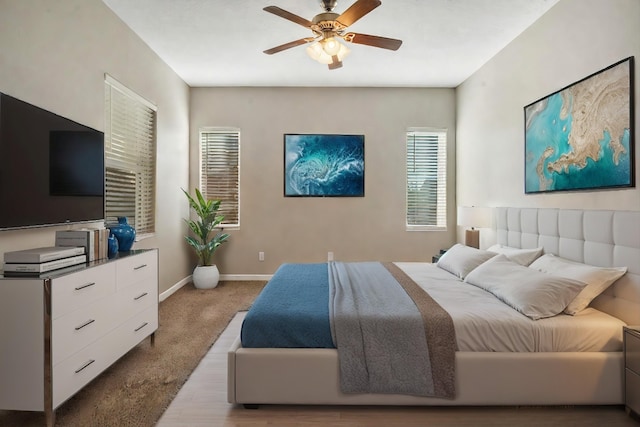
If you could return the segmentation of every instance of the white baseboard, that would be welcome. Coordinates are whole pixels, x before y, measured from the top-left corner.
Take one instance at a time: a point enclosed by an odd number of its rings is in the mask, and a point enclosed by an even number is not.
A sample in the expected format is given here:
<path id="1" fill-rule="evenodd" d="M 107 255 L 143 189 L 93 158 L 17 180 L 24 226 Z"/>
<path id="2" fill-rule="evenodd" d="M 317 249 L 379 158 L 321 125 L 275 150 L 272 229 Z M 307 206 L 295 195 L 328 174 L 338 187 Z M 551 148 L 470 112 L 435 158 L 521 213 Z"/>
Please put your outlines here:
<path id="1" fill-rule="evenodd" d="M 267 281 L 271 279 L 272 275 L 245 275 L 225 274 L 220 275 L 220 280 L 235 281 Z M 192 277 L 193 276 L 189 275 L 177 283 L 167 290 L 163 292 L 159 295 L 159 302 L 163 301 L 177 291 L 182 287 L 192 281 Z"/>
<path id="2" fill-rule="evenodd" d="M 170 288 L 159 295 L 159 302 L 163 301 L 177 291 L 186 284 L 191 282 L 192 280 L 192 276 L 190 275 L 185 278 L 181 280 Z"/>

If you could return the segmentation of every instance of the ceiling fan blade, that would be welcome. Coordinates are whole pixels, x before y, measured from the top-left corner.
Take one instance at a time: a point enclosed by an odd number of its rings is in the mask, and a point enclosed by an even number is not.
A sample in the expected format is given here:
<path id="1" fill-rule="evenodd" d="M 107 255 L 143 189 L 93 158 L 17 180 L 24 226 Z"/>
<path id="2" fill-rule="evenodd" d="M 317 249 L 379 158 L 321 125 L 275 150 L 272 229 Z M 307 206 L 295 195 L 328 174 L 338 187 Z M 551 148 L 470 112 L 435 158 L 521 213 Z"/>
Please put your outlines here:
<path id="1" fill-rule="evenodd" d="M 370 12 L 374 9 L 381 5 L 381 0 L 358 0 L 353 4 L 344 12 L 336 19 L 339 23 L 347 27 L 351 25 Z"/>
<path id="2" fill-rule="evenodd" d="M 309 28 L 313 25 L 312 22 L 306 19 L 287 11 L 276 6 L 266 6 L 263 10 L 271 13 L 288 20 L 298 24 L 305 27 L 305 28 Z"/>
<path id="3" fill-rule="evenodd" d="M 304 38 L 302 39 L 297 40 L 287 43 L 283 44 L 267 50 L 263 51 L 264 53 L 269 55 L 277 53 L 282 51 L 288 49 L 305 44 L 311 42 L 315 40 L 314 38 Z"/>
<path id="4" fill-rule="evenodd" d="M 369 35 L 357 33 L 348 33 L 343 36 L 344 40 L 348 42 L 376 47 L 391 50 L 398 50 L 402 44 L 402 40 L 395 39 L 377 36 Z"/>

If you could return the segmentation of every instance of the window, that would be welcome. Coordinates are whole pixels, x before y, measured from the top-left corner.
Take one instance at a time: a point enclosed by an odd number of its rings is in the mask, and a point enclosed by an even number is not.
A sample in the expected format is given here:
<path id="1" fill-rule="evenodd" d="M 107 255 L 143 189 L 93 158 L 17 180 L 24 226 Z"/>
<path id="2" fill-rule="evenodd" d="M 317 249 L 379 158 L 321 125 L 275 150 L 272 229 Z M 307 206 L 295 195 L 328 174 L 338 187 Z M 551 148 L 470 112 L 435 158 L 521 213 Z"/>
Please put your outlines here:
<path id="1" fill-rule="evenodd" d="M 200 132 L 201 174 L 200 181 L 200 188 L 204 198 L 221 200 L 219 213 L 225 217 L 221 225 L 227 227 L 239 227 L 239 152 L 240 130 L 233 128 L 202 128 Z"/>
<path id="2" fill-rule="evenodd" d="M 105 189 L 105 216 L 108 223 L 117 222 L 117 217 L 126 216 L 130 224 L 136 228 L 137 236 L 155 233 L 156 141 L 156 107 L 107 75 L 105 81 L 106 124 L 105 135 L 105 166 L 106 170 Z"/>
<path id="3" fill-rule="evenodd" d="M 407 203 L 406 220 L 407 230 L 446 230 L 446 151 L 447 145 L 446 130 L 442 129 L 420 128 L 412 128 L 407 131 L 406 135 L 407 155 L 406 159 L 407 165 Z"/>

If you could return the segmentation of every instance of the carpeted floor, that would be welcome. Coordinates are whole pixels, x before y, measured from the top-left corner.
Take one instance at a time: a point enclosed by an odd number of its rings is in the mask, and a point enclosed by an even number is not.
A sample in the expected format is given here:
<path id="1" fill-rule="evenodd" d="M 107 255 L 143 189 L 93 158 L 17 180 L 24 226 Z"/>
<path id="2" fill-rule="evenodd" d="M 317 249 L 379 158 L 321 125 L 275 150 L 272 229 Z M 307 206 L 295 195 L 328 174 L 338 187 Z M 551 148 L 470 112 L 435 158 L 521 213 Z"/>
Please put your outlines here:
<path id="1" fill-rule="evenodd" d="M 197 290 L 189 283 L 159 305 L 159 328 L 156 334 L 155 346 L 150 346 L 149 338 L 141 343 L 73 397 L 56 410 L 56 426 L 100 427 L 115 426 L 153 426 L 158 420 L 199 362 L 235 314 L 239 311 L 248 309 L 266 282 L 244 282 L 222 282 L 213 290 Z M 0 426 L 43 426 L 45 422 L 44 413 L 12 411 L 0 411 Z"/>

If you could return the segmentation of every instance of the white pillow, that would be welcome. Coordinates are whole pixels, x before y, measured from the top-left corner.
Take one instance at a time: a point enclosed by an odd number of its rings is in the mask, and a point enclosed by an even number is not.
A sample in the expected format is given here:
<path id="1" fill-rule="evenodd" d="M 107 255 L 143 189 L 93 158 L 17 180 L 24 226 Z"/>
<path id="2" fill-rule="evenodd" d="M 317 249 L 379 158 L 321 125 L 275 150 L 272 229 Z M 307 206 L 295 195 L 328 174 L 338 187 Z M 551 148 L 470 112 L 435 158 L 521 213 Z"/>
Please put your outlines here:
<path id="1" fill-rule="evenodd" d="M 496 254 L 460 244 L 456 244 L 448 250 L 442 255 L 437 263 L 437 266 L 455 275 L 461 279 L 465 278 L 467 274 L 484 262 L 496 255 Z"/>
<path id="2" fill-rule="evenodd" d="M 552 254 L 546 254 L 534 261 L 529 267 L 539 271 L 580 281 L 587 285 L 565 309 L 565 313 L 573 315 L 583 310 L 599 295 L 618 279 L 626 273 L 627 267 L 613 268 L 596 267 L 581 263 L 570 261 Z"/>
<path id="3" fill-rule="evenodd" d="M 520 249 L 497 244 L 488 248 L 487 251 L 493 252 L 506 255 L 510 259 L 524 266 L 528 266 L 536 259 L 542 255 L 543 251 L 542 247 L 530 249 Z"/>
<path id="4" fill-rule="evenodd" d="M 465 282 L 479 287 L 491 293 L 508 305 L 533 320 L 554 316 L 562 312 L 570 301 L 581 291 L 585 284 L 578 281 L 537 271 L 514 262 L 501 253 L 476 268 L 466 277 Z"/>

